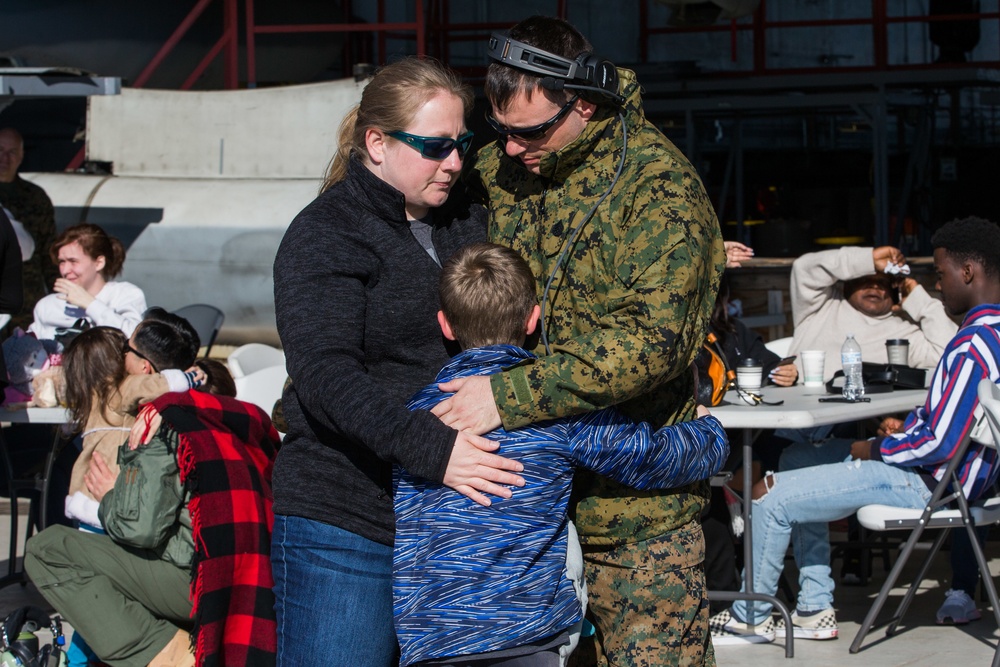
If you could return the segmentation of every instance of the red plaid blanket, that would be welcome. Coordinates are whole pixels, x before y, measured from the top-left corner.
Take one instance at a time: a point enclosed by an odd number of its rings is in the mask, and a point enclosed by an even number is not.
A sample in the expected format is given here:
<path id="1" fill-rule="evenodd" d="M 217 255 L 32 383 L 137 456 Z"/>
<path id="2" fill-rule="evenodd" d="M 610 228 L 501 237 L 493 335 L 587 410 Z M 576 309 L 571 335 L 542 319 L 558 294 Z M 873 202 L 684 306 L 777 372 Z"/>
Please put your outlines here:
<path id="1" fill-rule="evenodd" d="M 276 627 L 270 555 L 271 531 L 273 527 L 271 476 L 279 438 L 267 415 L 256 406 L 230 398 L 195 391 L 166 394 L 151 404 L 179 435 L 178 461 L 181 479 L 192 493 L 189 505 L 196 554 L 193 562 L 191 592 L 195 622 L 192 638 L 198 667 L 269 666 L 275 665 Z"/>

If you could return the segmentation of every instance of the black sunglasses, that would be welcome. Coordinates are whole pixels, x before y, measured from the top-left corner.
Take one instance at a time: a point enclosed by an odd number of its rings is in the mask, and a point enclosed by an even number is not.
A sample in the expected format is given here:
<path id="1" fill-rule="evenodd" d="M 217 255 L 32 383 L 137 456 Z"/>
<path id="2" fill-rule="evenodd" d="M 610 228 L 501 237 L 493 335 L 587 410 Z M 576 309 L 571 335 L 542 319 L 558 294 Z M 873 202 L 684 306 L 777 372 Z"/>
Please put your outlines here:
<path id="1" fill-rule="evenodd" d="M 123 350 L 123 356 L 128 354 L 130 352 L 138 357 L 143 360 L 149 363 L 154 372 L 158 372 L 154 364 L 147 356 L 140 352 L 130 345 L 130 343 L 126 341 Z"/>
<path id="2" fill-rule="evenodd" d="M 471 130 L 454 139 L 447 137 L 426 137 L 415 135 L 400 131 L 385 132 L 387 135 L 400 141 L 418 151 L 425 157 L 435 160 L 444 160 L 450 155 L 452 151 L 458 149 L 459 159 L 464 159 L 470 148 L 474 134 Z"/>
<path id="3" fill-rule="evenodd" d="M 533 141 L 541 138 L 564 116 L 568 113 L 580 96 L 575 94 L 554 116 L 539 125 L 523 128 L 507 128 L 498 122 L 492 114 L 487 114 L 486 118 L 491 127 L 500 134 L 499 140 L 504 142 L 510 137 L 528 141 Z"/>

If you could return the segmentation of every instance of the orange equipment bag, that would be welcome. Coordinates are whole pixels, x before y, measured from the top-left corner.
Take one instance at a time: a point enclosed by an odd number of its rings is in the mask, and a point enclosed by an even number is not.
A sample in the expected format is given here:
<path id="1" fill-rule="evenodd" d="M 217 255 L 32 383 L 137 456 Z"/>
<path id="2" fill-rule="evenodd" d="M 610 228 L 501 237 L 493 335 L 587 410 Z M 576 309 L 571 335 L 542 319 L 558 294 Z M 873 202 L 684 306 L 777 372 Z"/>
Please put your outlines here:
<path id="1" fill-rule="evenodd" d="M 717 406 L 721 403 L 726 391 L 734 385 L 736 375 L 734 371 L 729 368 L 725 355 L 714 333 L 709 332 L 703 345 L 694 362 L 697 370 L 697 382 L 696 397 L 698 403 L 707 407 Z"/>

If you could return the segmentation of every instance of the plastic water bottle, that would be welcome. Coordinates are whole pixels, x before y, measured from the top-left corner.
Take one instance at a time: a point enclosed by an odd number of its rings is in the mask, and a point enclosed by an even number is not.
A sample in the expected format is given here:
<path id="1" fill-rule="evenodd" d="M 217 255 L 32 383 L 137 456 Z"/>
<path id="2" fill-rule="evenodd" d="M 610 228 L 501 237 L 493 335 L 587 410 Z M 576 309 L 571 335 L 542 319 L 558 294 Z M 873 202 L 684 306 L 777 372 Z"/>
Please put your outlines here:
<path id="1" fill-rule="evenodd" d="M 861 349 L 853 334 L 848 334 L 847 338 L 841 348 L 841 358 L 845 381 L 843 392 L 844 398 L 852 401 L 860 399 L 864 394 L 864 387 L 862 371 L 862 358 Z"/>

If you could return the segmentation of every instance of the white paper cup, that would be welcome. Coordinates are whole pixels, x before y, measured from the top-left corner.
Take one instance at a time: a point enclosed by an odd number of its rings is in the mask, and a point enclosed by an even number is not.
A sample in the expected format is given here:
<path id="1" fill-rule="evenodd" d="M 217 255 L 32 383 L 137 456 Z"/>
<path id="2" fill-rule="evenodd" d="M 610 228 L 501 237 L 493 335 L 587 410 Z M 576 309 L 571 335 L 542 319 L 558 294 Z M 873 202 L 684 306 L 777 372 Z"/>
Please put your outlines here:
<path id="1" fill-rule="evenodd" d="M 809 387 L 820 387 L 824 386 L 825 351 L 819 350 L 806 350 L 800 352 L 800 358 L 802 362 L 803 378 L 804 386 Z"/>
<path id="2" fill-rule="evenodd" d="M 758 365 L 753 366 L 738 366 L 736 370 L 737 378 L 737 384 L 739 388 L 748 391 L 759 391 L 762 385 L 762 367 Z"/>
<path id="3" fill-rule="evenodd" d="M 886 341 L 886 346 L 888 363 L 894 365 L 908 366 L 908 358 L 909 342 L 905 339 L 890 339 Z"/>

